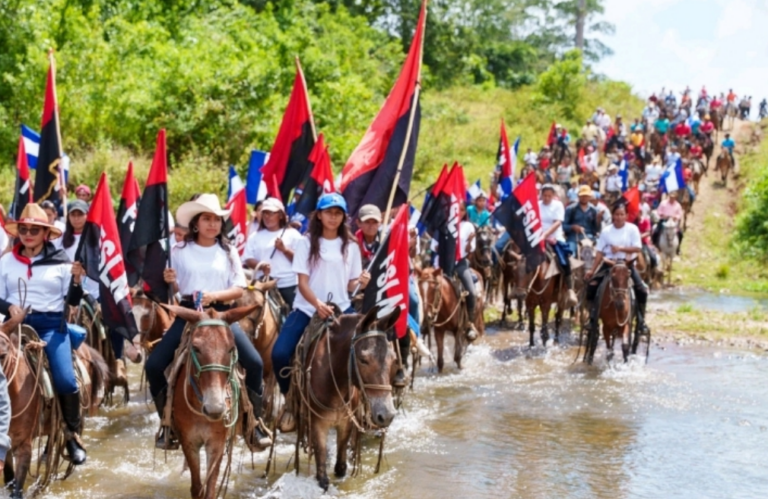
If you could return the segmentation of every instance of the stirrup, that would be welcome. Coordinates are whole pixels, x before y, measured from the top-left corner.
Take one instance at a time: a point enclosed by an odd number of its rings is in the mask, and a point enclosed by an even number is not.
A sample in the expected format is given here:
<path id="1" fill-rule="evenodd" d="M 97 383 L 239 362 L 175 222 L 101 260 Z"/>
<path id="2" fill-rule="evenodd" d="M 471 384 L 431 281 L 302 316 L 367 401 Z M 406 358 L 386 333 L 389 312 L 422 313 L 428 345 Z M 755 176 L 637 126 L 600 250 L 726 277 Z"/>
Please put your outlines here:
<path id="1" fill-rule="evenodd" d="M 405 388 L 406 384 L 405 373 L 403 369 L 398 369 L 394 378 L 392 382 L 392 385 L 396 388 Z"/>
<path id="2" fill-rule="evenodd" d="M 253 451 L 259 452 L 265 450 L 271 446 L 273 442 L 273 436 L 261 419 L 262 418 L 257 418 L 257 422 L 253 432 L 247 440 L 248 447 Z"/>
<path id="3" fill-rule="evenodd" d="M 281 433 L 291 433 L 296 431 L 296 421 L 292 411 L 285 409 L 282 414 L 278 423 L 278 428 Z"/>
<path id="4" fill-rule="evenodd" d="M 163 426 L 162 425 L 156 436 L 155 441 L 155 448 L 162 450 L 177 450 L 181 447 L 178 439 L 170 428 Z"/>

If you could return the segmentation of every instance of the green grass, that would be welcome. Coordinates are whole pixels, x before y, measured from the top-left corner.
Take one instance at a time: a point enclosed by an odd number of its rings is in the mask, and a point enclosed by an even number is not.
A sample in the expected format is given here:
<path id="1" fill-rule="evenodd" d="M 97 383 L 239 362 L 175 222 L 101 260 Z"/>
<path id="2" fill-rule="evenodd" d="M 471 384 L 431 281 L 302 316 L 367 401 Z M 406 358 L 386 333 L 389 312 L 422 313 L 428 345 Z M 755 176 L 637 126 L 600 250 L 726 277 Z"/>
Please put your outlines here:
<path id="1" fill-rule="evenodd" d="M 676 308 L 676 312 L 680 314 L 686 314 L 691 312 L 695 309 L 691 303 L 685 303 Z"/>
<path id="2" fill-rule="evenodd" d="M 768 311 L 756 307 L 748 312 L 728 313 L 700 309 L 696 309 L 686 304 L 672 311 L 664 310 L 652 310 L 648 317 L 650 327 L 654 332 L 673 335 L 696 336 L 712 340 L 737 336 L 742 337 L 752 337 L 764 339 L 768 336 Z"/>

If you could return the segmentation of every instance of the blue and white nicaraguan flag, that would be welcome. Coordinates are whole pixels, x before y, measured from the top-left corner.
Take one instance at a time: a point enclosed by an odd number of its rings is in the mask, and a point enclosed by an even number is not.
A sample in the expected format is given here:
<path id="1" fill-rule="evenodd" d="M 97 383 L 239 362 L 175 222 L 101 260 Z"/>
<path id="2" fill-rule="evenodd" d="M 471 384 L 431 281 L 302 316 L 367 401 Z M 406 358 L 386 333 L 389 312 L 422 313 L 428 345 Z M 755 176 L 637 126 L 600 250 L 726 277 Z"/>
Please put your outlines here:
<path id="1" fill-rule="evenodd" d="M 245 186 L 238 174 L 234 166 L 230 165 L 229 169 L 228 188 L 228 201 L 231 201 L 234 196 L 241 190 L 243 190 Z"/>
<path id="2" fill-rule="evenodd" d="M 666 171 L 662 175 L 660 184 L 663 192 L 668 193 L 676 191 L 685 188 L 686 184 L 684 179 L 683 172 L 682 160 L 678 159 L 675 165 L 668 167 Z"/>
<path id="3" fill-rule="evenodd" d="M 266 198 L 267 196 L 267 187 L 265 182 L 263 181 L 261 169 L 268 161 L 270 154 L 259 150 L 252 150 L 246 182 L 246 193 L 247 203 L 251 205 Z"/>
<path id="4" fill-rule="evenodd" d="M 24 143 L 29 169 L 36 169 L 39 152 L 40 140 L 40 135 L 30 128 L 24 125 L 21 125 L 21 133 Z"/>

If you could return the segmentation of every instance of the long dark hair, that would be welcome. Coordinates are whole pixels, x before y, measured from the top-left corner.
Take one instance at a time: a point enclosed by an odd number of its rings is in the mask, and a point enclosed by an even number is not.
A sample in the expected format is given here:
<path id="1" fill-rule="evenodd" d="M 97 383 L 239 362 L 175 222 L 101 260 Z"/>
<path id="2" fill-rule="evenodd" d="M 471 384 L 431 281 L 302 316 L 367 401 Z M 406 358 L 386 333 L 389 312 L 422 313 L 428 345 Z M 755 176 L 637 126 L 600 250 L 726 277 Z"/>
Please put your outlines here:
<path id="1" fill-rule="evenodd" d="M 75 242 L 75 230 L 72 224 L 71 224 L 69 212 L 66 218 L 66 227 L 64 233 L 62 237 L 62 244 L 64 248 L 69 248 L 73 246 Z"/>
<path id="2" fill-rule="evenodd" d="M 183 242 L 180 247 L 185 247 L 190 242 L 195 242 L 196 244 L 199 235 L 199 231 L 198 227 L 200 218 L 203 213 L 199 213 L 190 220 L 187 234 L 185 234 Z M 222 221 L 221 231 L 216 238 L 218 244 L 226 253 L 232 265 L 236 265 L 231 260 L 230 256 L 231 254 L 231 246 L 228 239 L 224 234 L 225 224 L 223 217 L 220 217 Z"/>
<path id="3" fill-rule="evenodd" d="M 279 222 L 279 229 L 281 229 L 287 226 L 288 224 L 287 216 L 284 211 L 283 213 L 282 211 L 277 213 L 281 214 L 280 215 Z M 262 230 L 266 228 L 266 227 L 264 223 L 264 219 L 263 212 L 262 212 L 260 221 L 259 222 L 259 230 Z"/>
<path id="4" fill-rule="evenodd" d="M 318 216 L 321 211 L 315 211 L 310 214 L 310 220 L 308 234 L 310 241 L 310 248 L 309 261 L 312 266 L 320 259 L 320 239 L 323 233 L 323 226 Z M 344 217 L 338 229 L 337 236 L 341 238 L 342 242 L 342 253 L 346 258 L 346 252 L 349 241 L 353 241 L 351 232 L 347 224 L 348 216 L 345 212 Z"/>

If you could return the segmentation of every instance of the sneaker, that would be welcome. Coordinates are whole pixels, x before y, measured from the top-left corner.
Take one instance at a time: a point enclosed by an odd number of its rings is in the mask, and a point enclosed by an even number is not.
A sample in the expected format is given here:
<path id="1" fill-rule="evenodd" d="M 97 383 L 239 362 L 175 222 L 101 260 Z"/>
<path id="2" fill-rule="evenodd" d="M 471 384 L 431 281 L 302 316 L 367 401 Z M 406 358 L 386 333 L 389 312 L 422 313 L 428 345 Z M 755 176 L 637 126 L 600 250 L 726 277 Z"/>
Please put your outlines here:
<path id="1" fill-rule="evenodd" d="M 425 357 L 430 359 L 432 358 L 432 354 L 423 341 L 421 337 L 418 337 L 415 345 L 416 351 L 420 356 Z"/>
<path id="2" fill-rule="evenodd" d="M 249 448 L 256 451 L 262 451 L 272 446 L 273 440 L 269 430 L 263 428 L 261 421 L 259 421 L 254 429 L 249 442 Z"/>
<path id="3" fill-rule="evenodd" d="M 567 289 L 566 296 L 564 302 L 564 308 L 569 309 L 575 307 L 578 303 L 578 299 L 573 289 Z"/>

